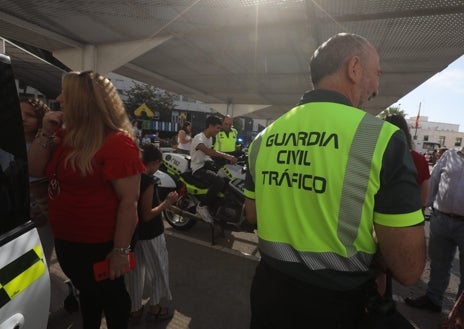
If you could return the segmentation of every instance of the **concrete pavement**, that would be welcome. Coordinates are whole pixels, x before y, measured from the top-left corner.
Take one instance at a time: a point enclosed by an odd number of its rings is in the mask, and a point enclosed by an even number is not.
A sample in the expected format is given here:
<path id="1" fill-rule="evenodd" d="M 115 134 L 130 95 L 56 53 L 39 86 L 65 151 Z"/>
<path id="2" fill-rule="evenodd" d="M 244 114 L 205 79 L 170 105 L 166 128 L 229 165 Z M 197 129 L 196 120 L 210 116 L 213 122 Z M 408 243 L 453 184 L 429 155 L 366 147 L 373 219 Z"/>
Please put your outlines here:
<path id="1" fill-rule="evenodd" d="M 170 278 L 173 301 L 165 303 L 175 309 L 173 320 L 166 322 L 148 322 L 142 321 L 138 324 L 132 324 L 130 328 L 197 329 L 240 329 L 248 328 L 250 316 L 248 295 L 255 266 L 259 258 L 256 234 L 249 233 L 226 232 L 225 237 L 216 238 L 217 245 L 211 247 L 209 227 L 205 224 L 199 223 L 187 232 L 178 232 L 166 225 L 166 233 L 170 263 Z M 439 314 L 414 309 L 404 304 L 404 298 L 424 294 L 429 275 L 429 262 L 420 281 L 413 288 L 406 288 L 394 282 L 393 290 L 398 309 L 418 329 L 437 329 L 452 307 L 459 282 L 459 262 L 457 257 L 453 264 L 451 281 L 445 296 L 443 313 Z M 65 278 L 52 254 L 51 264 L 52 290 L 52 306 L 48 329 L 81 329 L 80 317 L 78 313 L 70 314 L 63 310 L 62 303 L 68 291 L 63 282 Z M 107 329 L 104 323 L 101 329 Z M 428 222 L 425 227 L 428 231 Z"/>
<path id="2" fill-rule="evenodd" d="M 167 322 L 148 322 L 142 321 L 139 325 L 133 324 L 131 328 L 203 329 L 210 328 L 235 329 L 248 327 L 250 316 L 248 295 L 251 281 L 256 266 L 257 258 L 253 256 L 247 256 L 237 251 L 232 250 L 225 246 L 218 245 L 212 248 L 207 240 L 192 239 L 188 236 L 182 237 L 168 229 L 166 233 L 170 263 L 170 279 L 173 301 L 164 303 L 176 310 L 173 319 Z M 53 287 L 52 296 L 52 309 L 48 329 L 77 329 L 81 328 L 80 314 L 76 313 L 69 314 L 63 308 L 63 301 L 69 291 L 63 282 L 65 278 L 52 256 L 51 274 Z M 199 224 L 192 231 L 209 236 L 208 226 Z M 219 241 L 226 242 L 226 238 Z M 106 329 L 106 324 L 101 327 Z"/>

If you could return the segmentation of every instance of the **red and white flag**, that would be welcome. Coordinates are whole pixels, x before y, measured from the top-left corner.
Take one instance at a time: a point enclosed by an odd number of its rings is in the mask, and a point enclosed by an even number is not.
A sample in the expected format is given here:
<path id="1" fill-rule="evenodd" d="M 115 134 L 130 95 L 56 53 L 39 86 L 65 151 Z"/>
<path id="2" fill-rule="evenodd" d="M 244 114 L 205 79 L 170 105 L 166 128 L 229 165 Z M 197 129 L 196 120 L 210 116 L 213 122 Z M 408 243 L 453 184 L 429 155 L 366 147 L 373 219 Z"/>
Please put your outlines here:
<path id="1" fill-rule="evenodd" d="M 420 114 L 421 106 L 421 102 L 419 105 L 418 115 L 417 113 L 415 124 L 415 125 L 416 130 L 419 126 Z"/>

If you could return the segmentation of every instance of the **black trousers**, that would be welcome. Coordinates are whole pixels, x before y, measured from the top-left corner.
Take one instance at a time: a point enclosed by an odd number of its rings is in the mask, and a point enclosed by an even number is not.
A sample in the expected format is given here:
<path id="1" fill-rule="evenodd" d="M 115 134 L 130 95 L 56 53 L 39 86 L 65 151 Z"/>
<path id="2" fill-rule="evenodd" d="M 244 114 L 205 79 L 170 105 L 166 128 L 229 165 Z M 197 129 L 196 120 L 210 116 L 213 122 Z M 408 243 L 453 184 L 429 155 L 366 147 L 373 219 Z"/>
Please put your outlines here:
<path id="1" fill-rule="evenodd" d="M 100 329 L 102 313 L 104 313 L 106 318 L 108 329 L 127 329 L 128 325 L 130 308 L 130 298 L 125 287 L 124 278 L 120 277 L 114 280 L 95 281 L 93 271 L 93 263 L 104 260 L 108 253 L 112 250 L 113 242 L 98 244 L 77 243 L 55 239 L 55 248 L 59 264 L 64 272 L 71 280 L 74 285 L 79 291 L 80 306 L 84 329 Z"/>
<path id="2" fill-rule="evenodd" d="M 262 259 L 257 268 L 252 284 L 250 296 L 252 315 L 250 329 L 307 329 L 311 328 L 318 329 L 349 329 L 360 328 L 364 313 L 365 295 L 362 291 L 341 292 L 328 290 L 295 280 L 280 272 L 268 266 Z"/>
<path id="3" fill-rule="evenodd" d="M 202 203 L 202 205 L 207 205 L 211 209 L 217 199 L 217 194 L 222 191 L 224 186 L 225 182 L 223 178 L 218 176 L 214 171 L 203 168 L 200 168 L 194 172 L 193 176 L 198 179 L 208 183 L 209 184 L 208 191 L 206 195 L 205 199 Z"/>

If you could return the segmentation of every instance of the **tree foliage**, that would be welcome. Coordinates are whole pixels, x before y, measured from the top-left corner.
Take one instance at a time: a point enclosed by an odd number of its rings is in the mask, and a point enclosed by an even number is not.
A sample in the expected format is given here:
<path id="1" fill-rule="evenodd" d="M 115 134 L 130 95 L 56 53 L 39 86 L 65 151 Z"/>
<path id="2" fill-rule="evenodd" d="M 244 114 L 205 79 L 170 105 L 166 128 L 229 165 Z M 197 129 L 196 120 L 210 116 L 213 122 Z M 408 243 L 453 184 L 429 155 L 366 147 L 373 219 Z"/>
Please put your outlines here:
<path id="1" fill-rule="evenodd" d="M 134 86 L 124 93 L 127 98 L 124 102 L 126 110 L 131 117 L 135 117 L 134 112 L 138 107 L 145 103 L 153 112 L 158 112 L 160 116 L 159 121 L 171 121 L 171 116 L 172 112 L 175 108 L 175 106 L 172 94 L 166 91 L 151 85 L 134 82 Z"/>
<path id="2" fill-rule="evenodd" d="M 406 116 L 406 113 L 398 106 L 393 106 L 389 107 L 376 116 L 383 120 L 387 117 L 393 115 L 400 115 L 404 117 Z"/>

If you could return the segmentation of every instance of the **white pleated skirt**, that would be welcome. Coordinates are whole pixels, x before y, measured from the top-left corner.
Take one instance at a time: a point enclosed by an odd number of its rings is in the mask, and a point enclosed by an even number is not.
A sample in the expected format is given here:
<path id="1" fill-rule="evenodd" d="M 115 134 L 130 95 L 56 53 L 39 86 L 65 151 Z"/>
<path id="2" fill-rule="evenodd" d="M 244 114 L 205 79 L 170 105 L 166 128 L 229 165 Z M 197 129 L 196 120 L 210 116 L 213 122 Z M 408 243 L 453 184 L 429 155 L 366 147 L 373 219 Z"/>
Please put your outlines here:
<path id="1" fill-rule="evenodd" d="M 150 299 L 148 305 L 155 305 L 160 303 L 161 299 L 171 300 L 172 296 L 169 286 L 169 273 L 168 254 L 166 246 L 166 242 L 164 234 L 149 240 L 138 240 L 134 251 L 134 255 L 136 266 L 133 270 L 126 275 L 126 285 L 131 298 L 131 313 L 141 309 L 144 297 L 144 290 Z"/>

